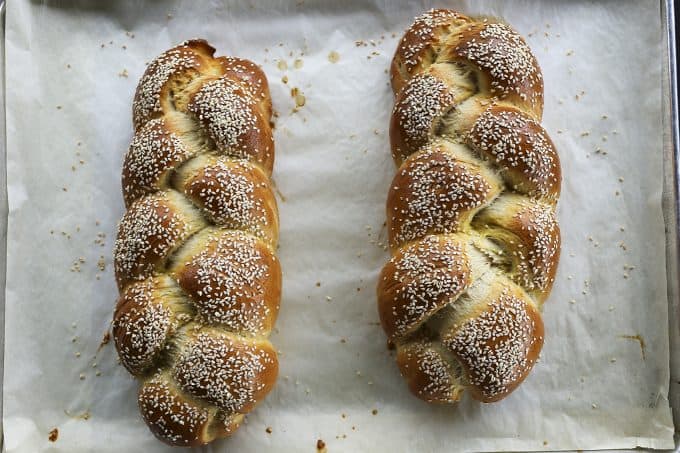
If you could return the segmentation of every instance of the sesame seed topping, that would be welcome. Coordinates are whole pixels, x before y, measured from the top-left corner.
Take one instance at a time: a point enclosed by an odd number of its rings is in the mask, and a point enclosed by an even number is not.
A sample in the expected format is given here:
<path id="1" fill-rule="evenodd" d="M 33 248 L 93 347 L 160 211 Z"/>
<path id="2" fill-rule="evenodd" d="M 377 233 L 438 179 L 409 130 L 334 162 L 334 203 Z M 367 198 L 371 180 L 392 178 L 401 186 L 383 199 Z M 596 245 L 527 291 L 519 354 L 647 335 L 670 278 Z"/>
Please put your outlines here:
<path id="1" fill-rule="evenodd" d="M 183 317 L 175 315 L 174 311 L 164 303 L 165 300 L 179 298 L 177 286 L 171 283 L 168 278 L 162 279 L 148 279 L 130 286 L 122 296 L 121 304 L 114 317 L 113 328 L 115 343 L 122 362 L 127 369 L 133 374 L 139 374 L 149 367 L 153 361 L 166 345 L 168 338 L 179 326 Z"/>
<path id="2" fill-rule="evenodd" d="M 474 397 L 486 401 L 497 401 L 517 386 L 535 363 L 543 342 L 543 327 L 538 310 L 553 284 L 560 247 L 560 234 L 555 215 L 555 205 L 560 193 L 561 173 L 559 159 L 551 139 L 539 123 L 543 107 L 543 79 L 535 57 L 522 37 L 506 24 L 487 19 L 471 19 L 449 10 L 432 10 L 419 17 L 403 36 L 391 65 L 391 80 L 397 99 L 392 115 L 390 135 L 394 160 L 400 167 L 391 185 L 387 203 L 387 226 L 393 258 L 384 267 L 378 285 L 379 310 L 383 327 L 397 349 L 397 360 L 414 393 L 428 401 L 453 402 L 464 387 L 472 387 Z"/>
<path id="3" fill-rule="evenodd" d="M 119 225 L 117 237 L 114 248 L 114 267 L 119 284 L 123 285 L 127 280 L 141 280 L 153 273 L 159 263 L 167 257 L 174 247 L 184 238 L 188 237 L 192 231 L 188 218 L 184 217 L 182 211 L 176 209 L 170 195 L 164 192 L 143 198 L 134 203 L 124 216 Z"/>
<path id="4" fill-rule="evenodd" d="M 444 108 L 452 103 L 454 98 L 442 81 L 429 74 L 423 74 L 412 78 L 400 94 L 400 100 L 395 106 L 395 113 L 398 119 L 399 125 L 404 134 L 405 142 L 415 149 L 426 141 L 432 129 L 434 120 L 438 117 Z"/>
<path id="5" fill-rule="evenodd" d="M 461 34 L 461 38 L 466 39 L 454 49 L 464 58 L 489 72 L 492 91 L 502 97 L 512 94 L 518 95 L 522 101 L 529 101 L 531 105 L 542 104 L 543 82 L 541 73 L 534 56 L 529 47 L 518 33 L 505 24 L 484 22 L 479 26 L 471 26 Z"/>
<path id="6" fill-rule="evenodd" d="M 517 191 L 533 197 L 552 198 L 559 193 L 559 161 L 553 145 L 545 130 L 533 119 L 519 110 L 513 109 L 503 110 L 493 107 L 486 110 L 476 121 L 469 135 L 469 143 L 484 156 L 489 158 L 502 169 L 508 185 Z"/>
<path id="7" fill-rule="evenodd" d="M 210 232 L 205 239 L 197 237 L 201 242 L 200 252 L 189 259 L 180 272 L 179 279 L 180 284 L 191 296 L 205 322 L 219 324 L 225 329 L 240 333 L 267 334 L 274 312 L 269 308 L 271 296 L 267 294 L 272 287 L 272 279 L 278 276 L 278 266 L 266 247 L 257 244 L 257 239 L 241 231 L 222 230 L 217 232 Z"/>
<path id="8" fill-rule="evenodd" d="M 189 70 L 201 70 L 201 63 L 192 49 L 185 46 L 179 46 L 162 54 L 150 63 L 140 81 L 138 86 L 133 105 L 133 113 L 135 128 L 137 129 L 156 114 L 161 113 L 161 93 L 163 88 L 173 75 L 181 72 L 185 73 Z"/>
<path id="9" fill-rule="evenodd" d="M 193 101 L 189 106 L 189 110 L 197 116 L 207 127 L 208 132 L 220 151 L 233 157 L 246 158 L 249 153 L 241 139 L 244 134 L 257 129 L 257 121 L 254 112 L 255 101 L 249 93 L 236 82 L 228 78 L 220 78 L 204 84 L 196 94 Z"/>
<path id="10" fill-rule="evenodd" d="M 275 352 L 266 340 L 279 310 L 281 272 L 274 251 L 278 234 L 277 208 L 269 177 L 274 154 L 270 125 L 271 104 L 265 76 L 254 63 L 236 58 L 212 58 L 214 51 L 205 41 L 190 40 L 168 51 L 150 63 L 137 88 L 132 112 L 136 133 L 124 160 L 123 193 L 128 210 L 119 225 L 114 251 L 114 267 L 121 296 L 114 315 L 113 335 L 121 363 L 133 374 L 144 380 L 139 396 L 140 411 L 153 433 L 169 444 L 195 447 L 232 433 L 244 417 L 271 389 L 278 365 Z M 107 263 L 102 258 L 96 263 L 102 271 Z M 104 246 L 103 236 L 94 242 Z"/>
<path id="11" fill-rule="evenodd" d="M 202 426 L 206 424 L 210 417 L 209 409 L 199 406 L 188 399 L 175 388 L 170 386 L 164 377 L 157 375 L 142 387 L 139 396 L 139 404 L 142 415 L 155 433 L 171 444 L 180 445 L 189 445 L 198 438 Z M 183 434 L 189 432 L 189 437 Z"/>
<path id="12" fill-rule="evenodd" d="M 162 188 L 161 183 L 163 176 L 191 157 L 193 153 L 189 148 L 185 146 L 178 136 L 166 128 L 164 120 L 160 118 L 150 121 L 139 131 L 135 135 L 124 160 L 123 187 L 123 193 L 128 204 L 146 194 L 152 193 Z"/>
<path id="13" fill-rule="evenodd" d="M 542 342 L 542 338 L 536 336 L 536 327 L 533 319 L 528 313 L 529 308 L 525 302 L 512 294 L 506 289 L 478 316 L 464 323 L 453 336 L 445 341 L 446 346 L 450 348 L 467 367 L 471 384 L 479 387 L 485 398 L 493 398 L 505 392 L 529 370 L 532 364 L 528 359 L 529 351 L 536 342 Z"/>
<path id="14" fill-rule="evenodd" d="M 409 73 L 422 59 L 422 55 L 436 40 L 436 36 L 438 29 L 450 24 L 463 17 L 451 10 L 440 9 L 438 10 L 432 9 L 415 18 L 413 23 L 406 32 L 399 46 L 403 61 Z"/>
<path id="15" fill-rule="evenodd" d="M 404 249 L 389 262 L 394 265 L 392 274 L 387 275 L 386 286 L 396 285 L 396 289 L 390 294 L 391 314 L 394 319 L 394 337 L 401 337 L 419 326 L 422 320 L 430 316 L 433 312 L 458 296 L 469 285 L 469 273 L 466 255 L 462 245 L 452 239 L 443 239 L 438 236 L 429 236 Z"/>
<path id="16" fill-rule="evenodd" d="M 256 397 L 267 387 L 260 376 L 276 364 L 274 356 L 255 344 L 243 343 L 230 336 L 217 333 L 200 332 L 190 340 L 188 346 L 178 360 L 173 373 L 176 380 L 185 391 L 209 402 L 230 413 L 242 411 L 247 406 L 256 402 Z"/>
<path id="17" fill-rule="evenodd" d="M 459 160 L 437 146 L 427 148 L 405 162 L 394 180 L 399 184 L 394 184 L 387 203 L 395 208 L 388 213 L 388 225 L 392 246 L 420 238 L 427 234 L 455 232 L 458 228 L 462 216 L 473 212 L 487 202 L 493 191 L 492 186 L 480 167 Z"/>
<path id="18" fill-rule="evenodd" d="M 228 161 L 221 158 L 202 168 L 190 181 L 185 187 L 187 195 L 199 202 L 213 223 L 235 229 L 243 228 L 255 235 L 269 241 L 273 241 L 271 229 L 276 215 L 270 206 L 263 201 L 264 192 L 273 197 L 270 186 L 265 175 L 246 161 L 234 160 Z"/>

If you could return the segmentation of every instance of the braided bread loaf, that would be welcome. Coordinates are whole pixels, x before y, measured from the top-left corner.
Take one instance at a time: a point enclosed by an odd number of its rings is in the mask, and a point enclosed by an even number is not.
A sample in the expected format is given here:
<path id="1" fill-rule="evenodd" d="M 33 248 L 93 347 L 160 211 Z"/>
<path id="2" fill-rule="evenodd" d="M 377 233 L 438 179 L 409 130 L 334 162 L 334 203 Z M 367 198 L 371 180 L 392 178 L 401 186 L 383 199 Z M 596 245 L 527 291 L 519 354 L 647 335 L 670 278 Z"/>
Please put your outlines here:
<path id="1" fill-rule="evenodd" d="M 554 211 L 560 190 L 561 174 L 558 156 L 548 135 L 539 123 L 543 105 L 543 83 L 539 66 L 525 41 L 509 26 L 490 19 L 473 19 L 449 10 L 432 10 L 417 18 L 401 39 L 391 66 L 391 80 L 396 99 L 390 126 L 392 153 L 399 170 L 392 183 L 387 200 L 387 224 L 392 257 L 383 269 L 378 282 L 378 303 L 382 326 L 396 349 L 398 365 L 412 392 L 428 402 L 456 402 L 466 388 L 477 401 L 492 402 L 504 398 L 524 380 L 536 360 L 543 345 L 543 327 L 540 310 L 552 287 L 560 251 L 560 235 Z"/>
<path id="2" fill-rule="evenodd" d="M 128 371 L 142 381 L 138 399 L 143 418 L 157 438 L 174 445 L 196 446 L 233 433 L 243 418 L 273 387 L 278 371 L 277 354 L 267 339 L 280 309 L 281 269 L 275 254 L 278 238 L 278 212 L 270 181 L 275 153 L 270 122 L 272 108 L 266 77 L 256 65 L 246 60 L 213 56 L 215 50 L 203 40 L 191 40 L 169 50 L 150 63 L 137 88 L 133 106 L 134 138 L 124 161 L 122 176 L 123 194 L 127 211 L 119 224 L 114 253 L 115 273 L 120 295 L 114 315 L 113 334 L 121 361 Z"/>

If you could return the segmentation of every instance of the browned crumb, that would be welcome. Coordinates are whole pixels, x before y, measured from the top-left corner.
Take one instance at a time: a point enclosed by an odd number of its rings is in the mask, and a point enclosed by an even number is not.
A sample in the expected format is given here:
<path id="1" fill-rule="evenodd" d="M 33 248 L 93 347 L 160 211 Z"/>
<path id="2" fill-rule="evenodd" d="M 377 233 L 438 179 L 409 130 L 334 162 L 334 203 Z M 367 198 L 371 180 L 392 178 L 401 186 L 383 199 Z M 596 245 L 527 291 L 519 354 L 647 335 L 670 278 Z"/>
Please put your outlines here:
<path id="1" fill-rule="evenodd" d="M 339 53 L 335 51 L 331 51 L 328 55 L 328 61 L 332 63 L 336 63 L 339 61 L 340 57 Z"/>
<path id="2" fill-rule="evenodd" d="M 321 282 L 319 281 L 316 282 L 316 287 L 320 287 L 321 286 Z"/>
<path id="3" fill-rule="evenodd" d="M 642 336 L 639 334 L 635 334 L 637 335 L 621 335 L 621 338 L 633 340 L 638 342 L 641 350 L 642 359 L 645 360 L 645 349 L 646 345 L 644 340 Z"/>
<path id="4" fill-rule="evenodd" d="M 321 439 L 318 439 L 316 445 L 317 451 L 322 452 L 326 450 L 326 446 L 325 442 Z"/>
<path id="5" fill-rule="evenodd" d="M 376 409 L 374 409 L 371 411 L 372 415 L 376 415 L 378 414 L 378 410 Z"/>
<path id="6" fill-rule="evenodd" d="M 59 432 L 57 428 L 53 428 L 49 433 L 48 440 L 51 442 L 56 442 L 58 438 Z"/>
<path id="7" fill-rule="evenodd" d="M 98 352 L 106 345 L 109 343 L 110 339 L 110 332 L 108 331 L 106 331 L 103 336 L 97 351 Z"/>
<path id="8" fill-rule="evenodd" d="M 306 102 L 306 99 L 304 95 L 300 93 L 298 93 L 295 97 L 295 99 L 296 107 L 299 108 L 304 106 Z"/>
<path id="9" fill-rule="evenodd" d="M 269 434 L 271 434 L 273 430 L 272 431 L 272 427 L 267 427 L 265 431 Z"/>

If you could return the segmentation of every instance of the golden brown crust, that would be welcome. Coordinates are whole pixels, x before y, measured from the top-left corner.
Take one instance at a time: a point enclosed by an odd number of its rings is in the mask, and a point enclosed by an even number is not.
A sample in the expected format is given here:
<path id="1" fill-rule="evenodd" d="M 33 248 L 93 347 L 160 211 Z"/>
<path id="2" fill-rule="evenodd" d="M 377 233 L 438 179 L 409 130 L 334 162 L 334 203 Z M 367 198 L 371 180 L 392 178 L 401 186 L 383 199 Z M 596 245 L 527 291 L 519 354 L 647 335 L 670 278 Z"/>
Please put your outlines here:
<path id="1" fill-rule="evenodd" d="M 512 103 L 540 120 L 543 106 L 543 81 L 540 68 L 531 50 L 521 36 L 508 25 L 489 21 L 485 20 L 463 27 L 455 36 L 450 45 L 444 47 L 441 57 L 446 61 L 460 61 L 472 65 L 481 72 L 484 80 L 480 80 L 480 89 L 487 89 L 491 96 Z"/>
<path id="2" fill-rule="evenodd" d="M 378 290 L 378 305 L 382 325 L 389 339 L 393 341 L 408 335 L 414 331 L 435 312 L 455 299 L 466 290 L 470 282 L 470 271 L 465 248 L 466 244 L 453 236 L 429 236 L 422 240 L 400 249 L 384 267 L 379 277 Z"/>
<path id="3" fill-rule="evenodd" d="M 500 169 L 509 186 L 515 191 L 536 198 L 540 198 L 553 203 L 560 196 L 561 172 L 559 157 L 549 136 L 540 124 L 524 112 L 512 106 L 504 105 L 493 105 L 480 115 L 467 136 L 467 142 L 482 158 L 487 159 Z"/>
<path id="4" fill-rule="evenodd" d="M 188 394 L 214 405 L 228 414 L 244 414 L 251 411 L 258 402 L 273 388 L 278 372 L 278 363 L 275 350 L 267 340 L 251 340 L 225 333 L 219 329 L 204 329 L 190 330 L 173 370 L 173 375 L 180 388 Z"/>
<path id="5" fill-rule="evenodd" d="M 243 415 L 239 414 L 228 415 L 182 392 L 167 375 L 158 374 L 142 384 L 139 391 L 138 400 L 141 414 L 152 432 L 157 438 L 171 445 L 178 446 L 196 447 L 207 444 L 216 438 L 228 436 L 236 430 L 243 419 Z"/>
<path id="6" fill-rule="evenodd" d="M 122 363 L 130 373 L 137 376 L 142 374 L 149 369 L 168 344 L 168 339 L 174 335 L 179 327 L 191 319 L 192 308 L 185 300 L 176 282 L 166 276 L 159 276 L 135 283 L 127 287 L 119 299 L 114 315 L 113 326 L 113 336 L 115 345 Z"/>
<path id="7" fill-rule="evenodd" d="M 451 361 L 445 358 L 446 353 L 430 341 L 420 338 L 398 345 L 396 359 L 402 375 L 406 380 L 412 393 L 418 397 L 428 402 L 441 403 L 453 403 L 458 401 L 464 389 L 459 383 L 460 372 Z"/>
<path id="8" fill-rule="evenodd" d="M 201 124 L 215 144 L 218 151 L 231 157 L 247 159 L 259 163 L 269 176 L 273 168 L 274 158 L 274 149 L 273 136 L 266 111 L 262 106 L 239 81 L 226 76 L 206 81 L 190 98 L 187 108 Z"/>
<path id="9" fill-rule="evenodd" d="M 272 106 L 269 88 L 267 79 L 261 68 L 251 61 L 234 57 L 220 57 L 218 59 L 224 73 L 228 78 L 239 81 L 242 86 L 249 90 L 252 96 L 260 105 L 263 115 L 267 118 L 271 117 L 272 113 Z"/>
<path id="10" fill-rule="evenodd" d="M 502 399 L 514 390 L 526 377 L 537 359 L 543 344 L 544 329 L 540 314 L 521 292 L 508 285 L 498 294 L 493 295 L 485 308 L 461 324 L 453 326 L 452 331 L 443 335 L 443 343 L 458 359 L 466 371 L 468 386 L 474 398 L 484 402 L 493 402 Z"/>
<path id="11" fill-rule="evenodd" d="M 240 231 L 211 229 L 205 229 L 191 239 L 177 256 L 175 267 L 171 267 L 170 272 L 195 306 L 202 321 L 208 323 L 218 325 L 232 332 L 260 336 L 269 334 L 278 315 L 281 292 L 281 272 L 279 262 L 273 253 L 264 243 L 249 235 Z"/>
<path id="12" fill-rule="evenodd" d="M 560 233 L 554 214 L 560 191 L 561 173 L 558 155 L 546 131 L 539 124 L 543 106 L 543 82 L 539 66 L 525 41 L 509 26 L 492 19 L 472 19 L 448 10 L 432 10 L 417 18 L 401 40 L 392 61 L 391 80 L 396 99 L 390 125 L 392 156 L 399 168 L 387 195 L 387 226 L 393 258 L 384 267 L 378 283 L 378 306 L 383 328 L 397 350 L 397 362 L 414 395 L 431 402 L 456 402 L 464 389 L 469 389 L 473 397 L 485 402 L 501 400 L 522 382 L 535 362 L 543 344 L 543 326 L 539 311 L 553 284 L 560 250 Z"/>
<path id="13" fill-rule="evenodd" d="M 126 208 L 130 208 L 133 202 L 145 195 L 151 194 L 164 189 L 168 187 L 168 178 L 173 170 L 193 156 L 192 149 L 184 145 L 180 138 L 166 122 L 165 118 L 158 118 L 148 122 L 136 133 L 125 157 L 123 165 L 122 180 L 123 194 Z"/>
<path id="14" fill-rule="evenodd" d="M 455 95 L 443 81 L 429 73 L 424 73 L 415 76 L 408 81 L 405 87 L 397 96 L 390 124 L 390 136 L 393 158 L 399 164 L 409 156 L 428 143 L 436 125 L 446 111 L 455 102 Z"/>
<path id="15" fill-rule="evenodd" d="M 262 239 L 274 250 L 278 242 L 278 212 L 274 194 L 268 177 L 260 168 L 244 160 L 234 160 L 219 156 L 201 156 L 194 165 L 187 165 L 179 171 L 181 180 L 178 184 L 182 189 L 187 197 L 200 207 L 213 224 L 232 229 L 242 229 Z"/>
<path id="16" fill-rule="evenodd" d="M 149 64 L 138 85 L 133 102 L 133 122 L 136 130 L 142 127 L 149 120 L 160 116 L 169 109 L 172 104 L 172 99 L 177 89 L 175 84 L 185 86 L 192 80 L 199 76 L 201 72 L 210 70 L 213 55 L 215 50 L 205 40 L 189 40 L 165 52 L 156 58 Z"/>
<path id="17" fill-rule="evenodd" d="M 481 213 L 474 221 L 479 234 L 494 241 L 494 243 L 502 248 L 504 257 L 510 260 L 510 267 L 507 271 L 510 277 L 532 295 L 541 303 L 547 298 L 553 285 L 560 254 L 561 240 L 560 231 L 552 206 L 541 202 L 513 195 L 504 195 L 498 199 L 496 203 Z"/>
<path id="18" fill-rule="evenodd" d="M 390 76 L 394 92 L 398 93 L 412 74 L 420 72 L 435 60 L 437 49 L 445 44 L 446 37 L 457 29 L 473 20 L 455 11 L 444 9 L 433 9 L 416 18 L 414 22 L 406 31 L 399 43 L 392 62 Z"/>
<path id="19" fill-rule="evenodd" d="M 156 437 L 171 445 L 198 446 L 233 433 L 245 415 L 272 390 L 278 371 L 277 354 L 267 339 L 276 320 L 281 296 L 281 269 L 275 254 L 278 238 L 278 212 L 270 178 L 274 160 L 274 146 L 271 125 L 272 106 L 266 77 L 260 68 L 248 60 L 228 57 L 213 57 L 215 50 L 203 40 L 191 40 L 169 50 L 150 63 L 138 86 L 133 105 L 134 138 L 123 163 L 122 186 L 127 211 L 119 225 L 114 251 L 115 274 L 120 294 L 113 321 L 114 341 L 124 367 L 143 382 L 138 401 L 143 417 Z"/>
<path id="20" fill-rule="evenodd" d="M 442 144 L 429 147 L 407 159 L 401 166 L 390 187 L 387 202 L 387 228 L 391 247 L 396 248 L 402 244 L 422 238 L 429 234 L 444 234 L 459 231 L 462 225 L 466 225 L 479 208 L 486 205 L 498 195 L 501 189 L 499 180 L 486 167 L 456 159 L 449 145 Z"/>
<path id="21" fill-rule="evenodd" d="M 145 197 L 135 202 L 125 214 L 119 225 L 114 251 L 114 263 L 116 279 L 121 290 L 133 281 L 145 279 L 164 266 L 166 260 L 173 251 L 190 236 L 205 226 L 205 222 L 194 207 L 174 191 L 165 191 Z"/>

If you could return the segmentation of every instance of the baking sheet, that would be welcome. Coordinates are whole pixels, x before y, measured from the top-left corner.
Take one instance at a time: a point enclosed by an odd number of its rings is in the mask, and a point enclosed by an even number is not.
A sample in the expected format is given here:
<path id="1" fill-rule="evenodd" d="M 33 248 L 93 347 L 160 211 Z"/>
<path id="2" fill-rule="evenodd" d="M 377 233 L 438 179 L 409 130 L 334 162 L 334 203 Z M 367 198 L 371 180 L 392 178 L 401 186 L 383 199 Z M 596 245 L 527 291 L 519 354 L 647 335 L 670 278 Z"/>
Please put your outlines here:
<path id="1" fill-rule="evenodd" d="M 122 156 L 131 137 L 130 99 L 145 62 L 186 37 L 204 36 L 223 54 L 237 54 L 261 63 L 269 77 L 278 118 L 276 180 L 281 193 L 281 259 L 284 270 L 283 308 L 272 340 L 281 350 L 281 375 L 276 389 L 234 437 L 205 450 L 313 450 L 321 438 L 331 451 L 382 450 L 531 450 L 647 447 L 672 448 L 673 429 L 668 404 L 668 344 L 663 222 L 661 211 L 661 26 L 658 5 L 632 2 L 598 3 L 450 2 L 446 5 L 466 12 L 502 15 L 527 37 L 542 66 L 546 82 L 545 125 L 560 150 L 565 178 L 560 208 L 564 248 L 557 284 L 544 313 L 548 336 L 540 364 L 523 386 L 501 404 L 480 406 L 466 399 L 456 408 L 427 406 L 409 395 L 385 346 L 375 310 L 375 278 L 388 253 L 381 248 L 384 198 L 394 170 L 389 154 L 386 131 L 392 100 L 385 72 L 402 28 L 431 3 L 412 5 L 379 2 L 276 4 L 264 8 L 258 3 L 175 2 L 118 2 L 114 5 L 14 3 L 8 6 L 7 39 L 9 229 L 4 414 L 6 451 L 164 450 L 139 421 L 134 400 L 135 384 L 117 363 L 111 344 L 96 352 L 108 325 L 115 297 L 110 258 L 115 223 L 123 212 L 118 179 Z M 294 114 L 290 88 L 299 87 L 307 104 Z M 60 437 L 52 444 L 47 435 L 56 426 Z M 336 63 L 328 61 L 332 51 L 340 56 Z M 105 271 L 97 263 L 104 256 Z"/>

